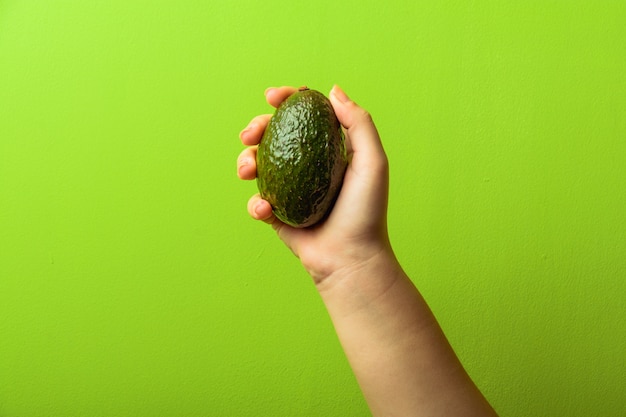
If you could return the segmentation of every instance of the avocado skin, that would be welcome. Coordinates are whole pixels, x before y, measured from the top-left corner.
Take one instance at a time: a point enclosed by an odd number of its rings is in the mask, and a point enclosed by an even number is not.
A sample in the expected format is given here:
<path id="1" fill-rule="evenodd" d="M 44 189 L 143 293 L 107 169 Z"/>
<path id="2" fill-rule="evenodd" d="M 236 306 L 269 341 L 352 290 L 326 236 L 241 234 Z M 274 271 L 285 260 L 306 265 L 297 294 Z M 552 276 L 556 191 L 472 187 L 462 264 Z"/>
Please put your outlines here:
<path id="1" fill-rule="evenodd" d="M 309 227 L 319 222 L 328 214 L 334 203 L 340 190 L 347 165 L 347 158 L 343 131 L 330 102 L 322 93 L 302 87 L 281 103 L 270 120 L 257 149 L 257 184 L 261 197 L 270 203 L 276 217 L 285 223 L 298 228 Z"/>

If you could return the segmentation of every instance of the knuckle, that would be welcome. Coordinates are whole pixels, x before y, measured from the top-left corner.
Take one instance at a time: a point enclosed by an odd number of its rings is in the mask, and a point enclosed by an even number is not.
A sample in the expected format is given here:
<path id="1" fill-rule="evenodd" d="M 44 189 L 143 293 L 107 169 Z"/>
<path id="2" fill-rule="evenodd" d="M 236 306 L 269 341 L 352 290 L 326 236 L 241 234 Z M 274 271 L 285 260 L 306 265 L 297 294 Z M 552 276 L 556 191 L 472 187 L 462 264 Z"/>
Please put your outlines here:
<path id="1" fill-rule="evenodd" d="M 374 123 L 373 118 L 370 112 L 364 109 L 360 108 L 359 114 L 359 118 L 364 122 L 371 123 L 373 124 Z"/>

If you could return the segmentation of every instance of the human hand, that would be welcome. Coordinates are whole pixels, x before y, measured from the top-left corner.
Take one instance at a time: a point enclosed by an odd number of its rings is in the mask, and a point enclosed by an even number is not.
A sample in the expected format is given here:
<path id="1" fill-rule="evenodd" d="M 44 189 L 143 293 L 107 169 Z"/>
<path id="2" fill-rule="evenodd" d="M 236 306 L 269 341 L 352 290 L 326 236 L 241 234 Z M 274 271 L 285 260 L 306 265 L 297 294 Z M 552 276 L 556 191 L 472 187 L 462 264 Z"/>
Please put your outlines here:
<path id="1" fill-rule="evenodd" d="M 338 86 L 334 86 L 329 96 L 335 112 L 344 129 L 349 162 L 341 191 L 330 214 L 322 223 L 309 228 L 294 228 L 280 221 L 273 215 L 271 205 L 257 194 L 248 201 L 248 212 L 254 218 L 272 225 L 281 239 L 299 259 L 318 285 L 339 271 L 356 268 L 381 252 L 392 253 L 388 239 L 386 218 L 388 193 L 388 163 L 376 128 L 369 113 L 350 100 Z M 270 119 L 271 114 L 256 116 L 240 134 L 241 142 L 248 147 L 239 155 L 237 162 L 238 176 L 246 181 L 256 179 L 256 156 L 257 146 Z M 268 88 L 265 93 L 267 102 L 275 107 L 298 89 L 292 87 Z"/>

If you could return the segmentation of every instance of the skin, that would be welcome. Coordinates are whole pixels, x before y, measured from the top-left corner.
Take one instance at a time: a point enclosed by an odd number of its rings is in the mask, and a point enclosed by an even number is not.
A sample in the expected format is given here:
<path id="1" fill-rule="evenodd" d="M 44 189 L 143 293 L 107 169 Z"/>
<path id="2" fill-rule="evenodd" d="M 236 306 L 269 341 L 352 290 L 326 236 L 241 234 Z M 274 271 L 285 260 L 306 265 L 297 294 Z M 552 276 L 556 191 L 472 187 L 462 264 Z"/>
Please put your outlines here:
<path id="1" fill-rule="evenodd" d="M 329 98 L 345 132 L 350 161 L 337 202 L 326 220 L 313 228 L 295 229 L 274 218 L 270 205 L 257 194 L 249 199 L 247 209 L 252 218 L 270 224 L 279 237 L 301 262 L 311 277 L 329 313 L 340 341 L 373 415 L 380 416 L 496 416 L 495 412 L 469 377 L 448 342 L 431 310 L 396 258 L 387 232 L 387 210 L 389 175 L 389 163 L 371 115 L 351 100 L 337 85 L 330 91 Z M 237 158 L 237 173 L 242 180 L 253 180 L 256 176 L 256 148 L 271 115 L 255 116 L 239 136 L 246 147 Z M 275 107 L 298 89 L 291 87 L 267 88 L 265 95 L 267 102 Z"/>

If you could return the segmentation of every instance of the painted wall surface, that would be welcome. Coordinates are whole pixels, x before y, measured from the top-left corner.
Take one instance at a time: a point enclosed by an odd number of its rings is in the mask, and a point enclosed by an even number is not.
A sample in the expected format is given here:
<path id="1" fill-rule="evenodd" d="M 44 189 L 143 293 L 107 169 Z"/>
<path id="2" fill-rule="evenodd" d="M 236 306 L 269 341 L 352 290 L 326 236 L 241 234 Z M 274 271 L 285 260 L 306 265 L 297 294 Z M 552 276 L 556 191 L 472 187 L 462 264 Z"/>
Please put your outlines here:
<path id="1" fill-rule="evenodd" d="M 374 115 L 391 162 L 390 233 L 399 258 L 430 304 L 471 375 L 502 416 L 624 416 L 626 368 L 626 7 L 625 1 L 370 1 L 286 1 L 0 0 L 0 417 L 77 416 L 363 416 L 369 413 L 314 287 L 297 261 L 265 225 L 249 219 L 245 206 L 256 185 L 236 179 L 235 160 L 242 147 L 237 135 L 253 115 L 272 111 L 262 96 L 266 86 L 305 85 L 327 92 L 336 82 Z"/>

